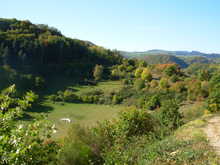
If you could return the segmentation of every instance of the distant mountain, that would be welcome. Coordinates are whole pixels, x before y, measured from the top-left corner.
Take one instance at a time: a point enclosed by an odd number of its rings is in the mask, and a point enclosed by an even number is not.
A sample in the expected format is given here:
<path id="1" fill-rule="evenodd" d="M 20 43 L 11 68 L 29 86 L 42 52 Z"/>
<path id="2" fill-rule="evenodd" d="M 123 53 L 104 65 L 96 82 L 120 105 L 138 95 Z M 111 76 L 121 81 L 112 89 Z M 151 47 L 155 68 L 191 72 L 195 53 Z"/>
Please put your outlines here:
<path id="1" fill-rule="evenodd" d="M 141 56 L 154 55 L 165 55 L 182 56 L 197 56 L 209 58 L 220 58 L 220 54 L 214 53 L 204 53 L 197 51 L 171 51 L 156 49 L 152 49 L 154 50 L 150 50 L 142 52 L 131 52 L 121 51 L 121 54 L 126 57 L 131 58 L 137 58 Z"/>

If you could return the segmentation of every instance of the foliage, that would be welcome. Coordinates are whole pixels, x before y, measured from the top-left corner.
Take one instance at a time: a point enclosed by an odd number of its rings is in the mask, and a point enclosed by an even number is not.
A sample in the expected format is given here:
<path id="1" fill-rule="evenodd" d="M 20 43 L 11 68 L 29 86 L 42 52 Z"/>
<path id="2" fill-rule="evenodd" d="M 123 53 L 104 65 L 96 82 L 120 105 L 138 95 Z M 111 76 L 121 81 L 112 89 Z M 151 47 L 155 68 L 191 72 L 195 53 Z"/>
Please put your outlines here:
<path id="1" fill-rule="evenodd" d="M 168 76 L 170 76 L 175 75 L 179 73 L 179 69 L 177 65 L 171 65 L 167 67 L 164 71 L 164 73 Z"/>
<path id="2" fill-rule="evenodd" d="M 145 81 L 141 79 L 136 79 L 134 83 L 134 87 L 138 90 L 140 90 L 144 88 L 145 86 Z"/>
<path id="3" fill-rule="evenodd" d="M 160 108 L 159 115 L 159 121 L 161 121 L 161 123 L 165 126 L 166 126 L 167 129 L 175 129 L 182 125 L 183 124 L 182 121 L 183 116 L 182 115 L 178 110 L 179 110 L 179 106 L 177 104 L 174 100 L 167 100 L 169 101 L 165 101 L 162 103 L 162 107 Z"/>
<path id="4" fill-rule="evenodd" d="M 143 71 L 143 69 L 144 68 L 140 67 L 136 69 L 134 74 L 136 78 L 140 78 Z"/>
<path id="5" fill-rule="evenodd" d="M 112 51 L 95 45 L 91 42 L 68 38 L 62 35 L 57 29 L 49 27 L 46 25 L 37 25 L 33 24 L 29 21 L 21 21 L 14 19 L 0 19 L 0 65 L 7 65 L 14 69 L 20 73 L 39 75 L 45 79 L 52 76 L 56 75 L 62 75 L 68 77 L 73 77 L 78 81 L 87 78 L 91 79 L 94 67 L 98 64 L 107 67 L 122 63 L 122 58 L 117 51 Z M 37 77 L 36 81 L 37 87 L 42 87 L 39 83 L 43 82 Z M 105 74 L 109 74 L 107 70 Z"/>
<path id="6" fill-rule="evenodd" d="M 13 85 L 2 92 L 0 96 L 1 111 L 0 112 L 0 132 L 1 136 L 0 141 L 0 164 L 47 164 L 56 161 L 56 155 L 58 151 L 58 145 L 54 141 L 50 139 L 52 131 L 51 126 L 44 122 L 34 122 L 29 125 L 18 125 L 13 121 L 19 117 L 22 117 L 23 111 L 31 107 L 31 105 L 37 98 L 33 92 L 27 92 L 23 98 L 16 97 L 16 90 L 14 85 Z"/>
<path id="7" fill-rule="evenodd" d="M 159 85 L 161 89 L 167 89 L 169 87 L 169 83 L 167 79 L 166 78 L 162 78 L 159 82 Z"/>
<path id="8" fill-rule="evenodd" d="M 93 75 L 96 81 L 101 80 L 103 75 L 102 76 L 103 72 L 103 66 L 101 65 L 96 65 L 93 72 Z"/>
<path id="9" fill-rule="evenodd" d="M 150 97 L 148 101 L 147 99 L 145 104 L 147 109 L 152 110 L 153 110 L 160 107 L 161 106 L 160 99 L 158 95 L 154 95 Z"/>
<path id="10" fill-rule="evenodd" d="M 207 102 L 207 109 L 211 112 L 218 112 L 220 109 L 220 93 L 218 89 L 217 90 L 213 90 L 210 94 L 206 102 Z"/>
<path id="11" fill-rule="evenodd" d="M 142 79 L 148 81 L 149 83 L 152 79 L 153 78 L 151 73 L 150 72 L 148 68 L 144 68 L 142 74 L 141 72 L 141 77 Z"/>

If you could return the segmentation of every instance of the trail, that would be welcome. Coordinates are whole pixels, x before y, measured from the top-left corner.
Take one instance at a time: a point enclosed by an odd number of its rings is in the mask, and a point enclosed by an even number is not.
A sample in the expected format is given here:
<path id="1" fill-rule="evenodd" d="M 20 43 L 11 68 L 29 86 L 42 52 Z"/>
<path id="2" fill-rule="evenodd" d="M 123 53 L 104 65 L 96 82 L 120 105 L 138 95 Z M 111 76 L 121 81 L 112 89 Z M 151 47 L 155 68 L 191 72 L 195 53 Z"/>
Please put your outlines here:
<path id="1" fill-rule="evenodd" d="M 211 146 L 215 149 L 217 154 L 220 156 L 220 116 L 215 116 L 208 120 L 208 124 L 207 125 L 204 129 L 204 131 L 206 134 Z"/>

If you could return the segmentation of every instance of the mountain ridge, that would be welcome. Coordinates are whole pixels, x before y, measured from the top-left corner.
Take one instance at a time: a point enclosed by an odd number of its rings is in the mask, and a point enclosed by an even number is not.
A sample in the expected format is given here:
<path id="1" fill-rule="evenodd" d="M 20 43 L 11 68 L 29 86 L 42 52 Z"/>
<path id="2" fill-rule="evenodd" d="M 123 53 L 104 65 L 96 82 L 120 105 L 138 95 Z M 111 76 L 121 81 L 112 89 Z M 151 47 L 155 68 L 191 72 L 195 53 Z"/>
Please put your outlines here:
<path id="1" fill-rule="evenodd" d="M 131 52 L 125 51 L 120 51 L 121 55 L 125 56 L 126 57 L 131 57 L 131 58 L 143 56 L 152 55 L 166 55 L 183 56 L 199 56 L 209 58 L 218 58 L 220 57 L 220 53 L 205 53 L 198 51 L 193 50 L 191 51 L 180 51 L 182 50 L 172 51 L 160 49 L 151 49 L 153 50 L 142 51 L 138 52 L 138 51 Z"/>

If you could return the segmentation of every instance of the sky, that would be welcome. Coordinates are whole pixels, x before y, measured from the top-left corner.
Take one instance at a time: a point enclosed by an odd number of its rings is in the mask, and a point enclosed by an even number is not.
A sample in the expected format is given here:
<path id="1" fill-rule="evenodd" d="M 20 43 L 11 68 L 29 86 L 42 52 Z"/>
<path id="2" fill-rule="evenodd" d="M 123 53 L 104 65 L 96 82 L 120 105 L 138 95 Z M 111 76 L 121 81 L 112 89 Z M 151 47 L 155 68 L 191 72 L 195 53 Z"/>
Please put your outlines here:
<path id="1" fill-rule="evenodd" d="M 50 26 L 55 27 L 61 31 L 64 36 L 90 41 L 105 48 L 129 51 L 143 51 L 151 49 L 180 50 L 195 50 L 210 53 L 220 53 L 220 0 L 2 0 L 0 7 L 0 18 L 15 18 L 21 20 L 29 20 L 33 23 L 40 24 L 46 24 Z"/>

